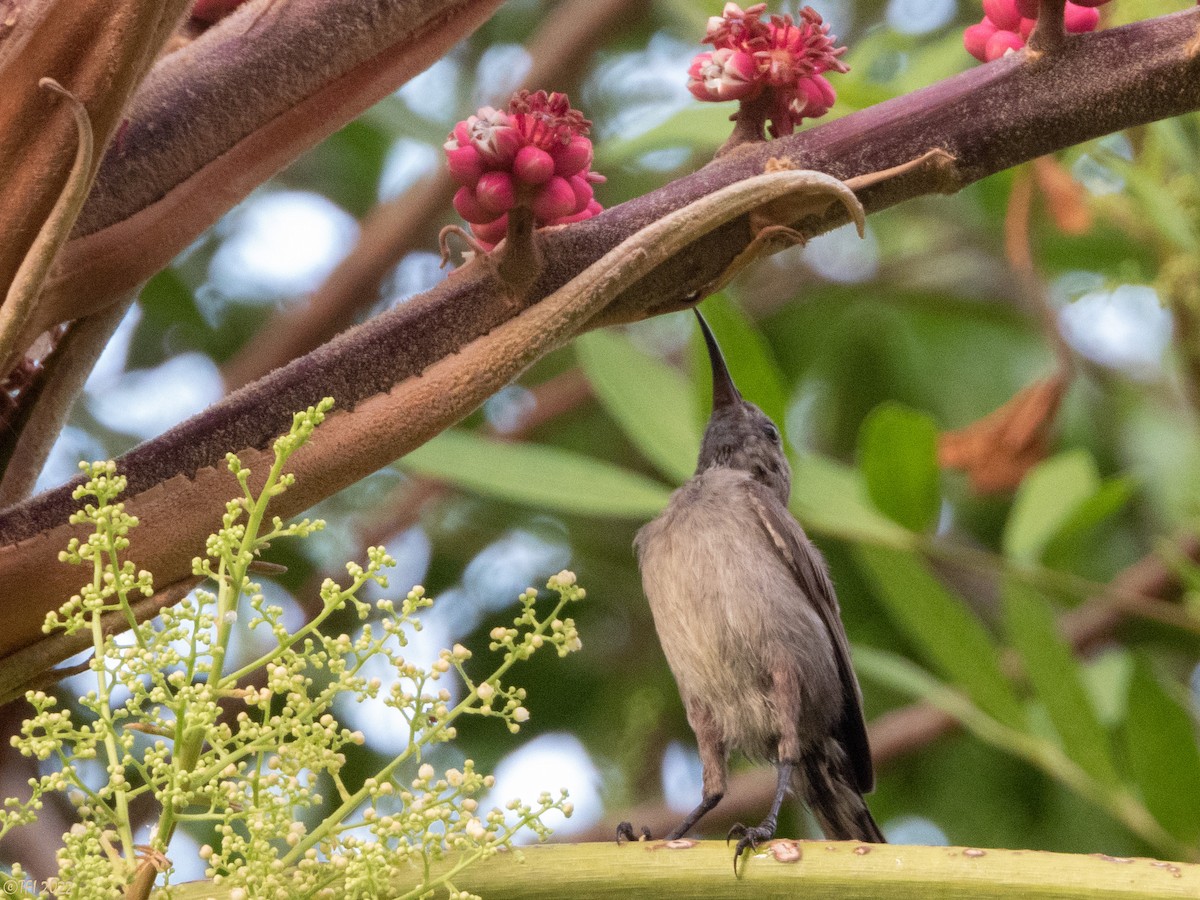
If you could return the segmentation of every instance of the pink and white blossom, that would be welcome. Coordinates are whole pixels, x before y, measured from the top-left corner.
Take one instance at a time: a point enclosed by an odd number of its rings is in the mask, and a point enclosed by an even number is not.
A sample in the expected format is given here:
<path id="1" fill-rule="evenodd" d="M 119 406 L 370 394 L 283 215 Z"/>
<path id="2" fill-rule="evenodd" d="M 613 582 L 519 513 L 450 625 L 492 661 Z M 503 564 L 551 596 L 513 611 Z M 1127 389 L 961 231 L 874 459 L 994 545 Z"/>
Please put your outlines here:
<path id="1" fill-rule="evenodd" d="M 704 40 L 715 48 L 697 55 L 690 66 L 688 88 L 698 99 L 707 101 L 754 100 L 766 93 L 765 105 L 772 135 L 790 134 L 803 118 L 814 118 L 827 112 L 837 97 L 831 84 L 822 76 L 827 72 L 845 72 L 849 69 L 840 58 L 847 49 L 839 46 L 819 14 L 809 6 L 802 9 L 795 21 L 790 15 L 773 15 L 765 22 L 766 4 L 757 4 L 744 9 L 732 2 L 725 5 L 722 15 L 710 17 Z"/>
<path id="2" fill-rule="evenodd" d="M 587 136 L 591 123 L 573 108 L 565 94 L 521 91 L 514 95 L 505 111 L 486 107 L 455 125 L 444 146 L 449 172 L 460 185 L 453 204 L 485 249 L 489 249 L 505 237 L 510 211 L 522 206 L 532 211 L 536 227 L 580 221 L 601 212 L 602 206 L 594 199 L 592 186 L 605 178 L 589 169 L 593 159 L 592 143 Z"/>

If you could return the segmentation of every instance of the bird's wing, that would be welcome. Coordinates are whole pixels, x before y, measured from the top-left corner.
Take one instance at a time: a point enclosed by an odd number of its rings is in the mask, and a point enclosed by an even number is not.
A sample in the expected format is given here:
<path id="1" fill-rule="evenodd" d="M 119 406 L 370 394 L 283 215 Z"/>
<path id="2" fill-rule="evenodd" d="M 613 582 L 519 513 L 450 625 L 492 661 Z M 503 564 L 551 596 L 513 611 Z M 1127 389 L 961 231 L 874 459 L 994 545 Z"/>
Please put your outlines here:
<path id="1" fill-rule="evenodd" d="M 753 480 L 746 480 L 751 505 L 782 559 L 789 567 L 797 583 L 813 604 L 830 635 L 843 692 L 842 720 L 838 727 L 838 736 L 850 758 L 857 788 L 865 794 L 874 788 L 874 775 L 863 712 L 860 689 L 850 660 L 849 648 L 836 597 L 823 560 L 798 523 L 767 487 Z"/>

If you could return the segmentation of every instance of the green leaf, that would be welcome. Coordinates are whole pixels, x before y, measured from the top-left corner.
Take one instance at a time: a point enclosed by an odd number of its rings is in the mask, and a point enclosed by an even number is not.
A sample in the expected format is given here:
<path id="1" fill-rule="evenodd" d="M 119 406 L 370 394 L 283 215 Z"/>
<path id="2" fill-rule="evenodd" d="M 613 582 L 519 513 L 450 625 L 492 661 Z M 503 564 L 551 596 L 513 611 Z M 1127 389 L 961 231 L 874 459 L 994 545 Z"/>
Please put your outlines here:
<path id="1" fill-rule="evenodd" d="M 678 370 L 639 350 L 624 336 L 610 329 L 587 333 L 576 340 L 575 347 L 579 363 L 602 404 L 630 441 L 661 473 L 674 482 L 686 481 L 694 473 L 702 433 L 695 420 L 696 397 L 691 384 Z"/>
<path id="2" fill-rule="evenodd" d="M 1027 475 L 1018 491 L 1005 526 L 1002 548 L 1006 557 L 1022 563 L 1038 562 L 1051 539 L 1069 522 L 1083 504 L 1100 489 L 1100 480 L 1093 458 L 1084 450 L 1075 450 L 1054 457 L 1043 462 Z"/>
<path id="3" fill-rule="evenodd" d="M 975 704 L 1002 724 L 1024 731 L 1027 727 L 1025 712 L 1000 667 L 997 649 L 987 631 L 963 603 L 930 574 L 916 555 L 908 552 L 863 545 L 855 548 L 856 557 L 894 623 L 943 677 L 962 689 Z"/>
<path id="4" fill-rule="evenodd" d="M 940 506 L 939 473 L 937 461 L 937 427 L 930 417 L 899 404 L 885 403 L 873 410 L 863 423 L 859 437 L 859 464 L 865 478 L 868 494 L 876 506 L 891 519 L 913 531 L 926 531 L 936 522 Z"/>
<path id="5" fill-rule="evenodd" d="M 1008 579 L 1005 585 L 1004 602 L 1005 624 L 1008 636 L 1022 657 L 1026 672 L 1037 696 L 1045 708 L 1067 755 L 1098 782 L 1114 788 L 1121 783 L 1113 758 L 1109 741 L 1084 686 L 1079 664 L 1070 648 L 1057 632 L 1053 611 L 1036 591 L 1014 579 Z"/>
<path id="6" fill-rule="evenodd" d="M 701 309 L 721 347 L 733 380 L 744 397 L 759 406 L 765 414 L 780 426 L 784 424 L 789 398 L 788 383 L 764 336 L 752 320 L 723 292 L 706 298 Z M 700 386 L 699 394 L 707 399 L 711 382 L 708 356 L 698 327 L 692 341 L 693 370 L 697 373 L 695 381 Z M 705 402 L 700 405 L 706 416 L 710 405 Z"/>
<path id="7" fill-rule="evenodd" d="M 998 725 L 958 690 L 938 680 L 935 676 L 900 654 L 860 644 L 853 644 L 851 648 L 852 663 L 859 678 L 869 678 L 910 698 L 927 702 L 957 719 L 975 733 L 984 732 L 986 739 L 1005 749 L 1012 749 L 1000 741 L 995 740 L 997 735 L 1008 730 Z"/>
<path id="8" fill-rule="evenodd" d="M 1200 817 L 1197 813 L 1197 803 L 1200 796 L 1200 749 L 1197 745 L 1195 724 L 1189 714 L 1160 682 L 1145 658 L 1139 656 L 1136 660 L 1129 688 L 1128 717 L 1125 730 L 1127 754 L 1132 773 L 1147 807 L 1163 827 L 1184 843 L 1193 844 L 1200 838 Z"/>
<path id="9" fill-rule="evenodd" d="M 1117 172 L 1125 179 L 1127 191 L 1139 202 L 1137 207 L 1143 218 L 1143 223 L 1153 226 L 1160 236 L 1170 241 L 1178 250 L 1193 253 L 1200 247 L 1200 240 L 1191 225 L 1193 219 L 1177 189 L 1163 178 L 1161 173 L 1146 171 L 1145 167 L 1135 165 L 1112 152 L 1103 153 L 1103 164 Z"/>
<path id="10" fill-rule="evenodd" d="M 1125 648 L 1110 648 L 1087 661 L 1081 673 L 1084 685 L 1100 721 L 1105 728 L 1115 728 L 1127 719 L 1127 699 L 1133 668 L 1133 655 Z"/>
<path id="11" fill-rule="evenodd" d="M 813 454 L 792 457 L 793 482 L 790 509 L 806 528 L 850 540 L 861 541 L 893 547 L 911 546 L 913 535 L 879 513 L 870 502 L 861 476 L 858 471 L 835 460 Z"/>
<path id="12" fill-rule="evenodd" d="M 670 494 L 669 487 L 640 475 L 598 460 L 548 446 L 504 443 L 467 431 L 451 429 L 406 455 L 398 464 L 407 471 L 430 477 L 484 496 L 561 513 L 613 518 L 651 518 L 665 506 Z"/>
<path id="13" fill-rule="evenodd" d="M 1046 544 L 1042 556 L 1047 565 L 1066 568 L 1066 562 L 1075 558 L 1082 543 L 1088 539 L 1095 528 L 1108 519 L 1116 515 L 1131 499 L 1134 489 L 1134 480 L 1125 476 L 1105 480 L 1097 491 L 1076 507 Z"/>

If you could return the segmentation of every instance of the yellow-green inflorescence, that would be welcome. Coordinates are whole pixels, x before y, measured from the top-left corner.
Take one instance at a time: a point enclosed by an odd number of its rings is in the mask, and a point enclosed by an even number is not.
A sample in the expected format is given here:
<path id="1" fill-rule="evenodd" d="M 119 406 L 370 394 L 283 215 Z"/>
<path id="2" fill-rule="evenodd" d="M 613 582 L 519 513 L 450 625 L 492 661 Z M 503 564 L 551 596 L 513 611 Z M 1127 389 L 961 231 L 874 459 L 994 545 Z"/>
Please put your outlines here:
<path id="1" fill-rule="evenodd" d="M 88 478 L 73 495 L 88 502 L 70 520 L 93 528 L 87 540 L 72 539 L 61 560 L 92 569 L 92 580 L 45 622 L 45 631 L 91 632 L 95 651 L 89 667 L 97 685 L 69 709 L 41 690 L 26 694 L 35 712 L 12 742 L 24 755 L 53 763 L 55 770 L 30 780 L 31 797 L 7 800 L 0 812 L 0 836 L 35 819 L 46 793 L 66 792 L 80 814 L 59 852 L 59 885 L 34 884 L 17 866 L 0 883 L 8 896 L 46 896 L 45 890 L 80 898 L 120 896 L 153 865 L 159 884 L 169 884 L 171 841 L 180 823 L 207 822 L 218 838 L 200 850 L 210 879 L 237 898 L 352 896 L 420 897 L 438 889 L 459 898 L 453 879 L 465 866 L 505 848 L 522 827 L 546 836 L 541 817 L 552 809 L 571 815 L 565 792 L 486 811 L 478 799 L 493 783 L 471 763 L 439 773 L 422 756 L 429 747 L 455 738 L 455 721 L 463 714 L 497 717 L 515 734 L 530 716 L 524 690 L 505 680 L 509 669 L 548 644 L 562 656 L 580 647 L 579 634 L 564 608 L 585 596 L 569 571 L 553 576 L 546 586 L 557 598 L 548 614 L 538 615 L 536 589 L 522 592 L 513 626 L 493 629 L 490 648 L 503 656 L 490 675 L 475 681 L 463 665 L 472 655 L 462 644 L 443 651 L 427 670 L 403 658 L 407 637 L 433 600 L 416 586 L 402 600 L 367 603 L 357 595 L 369 582 L 387 588 L 385 569 L 395 564 L 382 547 L 369 548 L 365 565 L 347 563 L 348 586 L 325 580 L 318 614 L 293 633 L 249 576 L 251 565 L 276 538 L 309 536 L 324 524 L 310 519 L 290 524 L 266 516 L 269 502 L 292 485 L 293 476 L 283 471 L 289 457 L 307 441 L 333 404 L 329 399 L 295 416 L 291 430 L 274 443 L 274 463 L 257 493 L 250 472 L 232 453 L 226 460 L 243 493 L 227 504 L 221 529 L 207 540 L 206 556 L 193 560 L 193 571 L 211 583 L 150 621 L 138 622 L 134 603 L 154 592 L 152 576 L 122 557 L 137 521 L 117 500 L 126 486 L 112 461 L 81 466 Z M 406 748 L 354 790 L 341 777 L 348 745 L 363 744 L 363 735 L 340 725 L 332 709 L 338 696 L 384 699 L 410 737 Z M 240 616 L 250 633 L 270 635 L 269 650 L 234 671 L 226 663 L 227 648 Z M 159 812 L 155 826 L 135 844 L 129 805 L 148 795 Z M 363 623 L 353 636 L 325 629 L 331 615 L 349 609 Z M 79 764 L 92 759 L 105 766 L 108 781 L 98 789 L 88 786 Z M 392 665 L 391 683 L 361 674 L 367 662 L 382 657 Z M 443 679 L 461 678 L 466 696 L 455 705 Z M 118 640 L 102 617 L 123 618 L 129 635 Z M 304 809 L 332 809 L 314 825 Z M 328 803 L 317 787 L 330 786 Z"/>

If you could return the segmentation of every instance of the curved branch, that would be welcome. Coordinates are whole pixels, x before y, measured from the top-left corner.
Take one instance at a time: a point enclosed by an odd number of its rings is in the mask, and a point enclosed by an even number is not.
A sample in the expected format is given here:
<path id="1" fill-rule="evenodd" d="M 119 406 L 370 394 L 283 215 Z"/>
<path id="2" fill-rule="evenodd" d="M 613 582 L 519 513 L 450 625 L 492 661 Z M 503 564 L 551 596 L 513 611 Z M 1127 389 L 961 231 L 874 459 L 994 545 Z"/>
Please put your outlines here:
<path id="1" fill-rule="evenodd" d="M 62 191 L 76 151 L 78 127 L 67 104 L 49 104 L 38 84 L 44 78 L 54 79 L 82 103 L 98 150 L 104 146 L 117 127 L 123 107 L 186 10 L 188 0 L 29 0 L 8 8 L 0 37 L 0 168 L 0 221 L 4 221 L 4 240 L 0 242 L 0 292 L 4 294 Z M 98 162 L 89 151 L 82 183 L 91 184 Z M 74 210 L 64 225 L 69 229 L 74 222 Z"/>
<path id="2" fill-rule="evenodd" d="M 1071 39 L 1057 52 L 1034 59 L 1018 53 L 916 92 L 787 139 L 733 153 L 693 174 L 585 222 L 539 232 L 548 265 L 522 303 L 533 308 L 630 236 L 711 193 L 763 172 L 769 158 L 785 156 L 799 167 L 820 169 L 847 181 L 863 175 L 860 199 L 871 212 L 929 192 L 951 190 L 1020 162 L 1113 131 L 1200 108 L 1200 62 L 1186 51 L 1200 26 L 1200 10 L 1194 10 Z M 503 295 L 490 268 L 476 261 L 427 293 L 335 339 L 123 457 L 131 507 L 154 508 L 161 512 L 141 530 L 170 551 L 158 559 L 142 559 L 165 583 L 187 575 L 191 555 L 216 521 L 234 485 L 220 464 L 231 449 L 250 459 L 288 426 L 292 413 L 332 394 L 343 411 L 314 441 L 314 465 L 282 514 L 293 514 L 412 449 L 482 400 L 480 383 L 495 381 L 482 338 L 525 313 Z M 62 526 L 73 508 L 69 485 L 34 498 L 0 516 L 0 597 L 21 598 L 8 604 L 11 625 L 0 643 L 0 652 L 10 652 L 38 638 L 41 616 L 72 589 L 54 560 L 68 533 Z M 679 309 L 691 302 L 693 291 L 714 280 L 752 238 L 749 216 L 744 214 L 696 239 L 685 251 L 665 260 L 575 331 Z M 920 157 L 935 147 L 953 155 L 953 166 L 918 168 L 882 181 L 868 176 Z M 845 214 L 827 213 L 805 219 L 808 234 L 845 222 Z M 443 379 L 440 394 L 427 393 L 433 370 Z M 424 397 L 424 403 L 402 404 L 402 397 Z"/>

